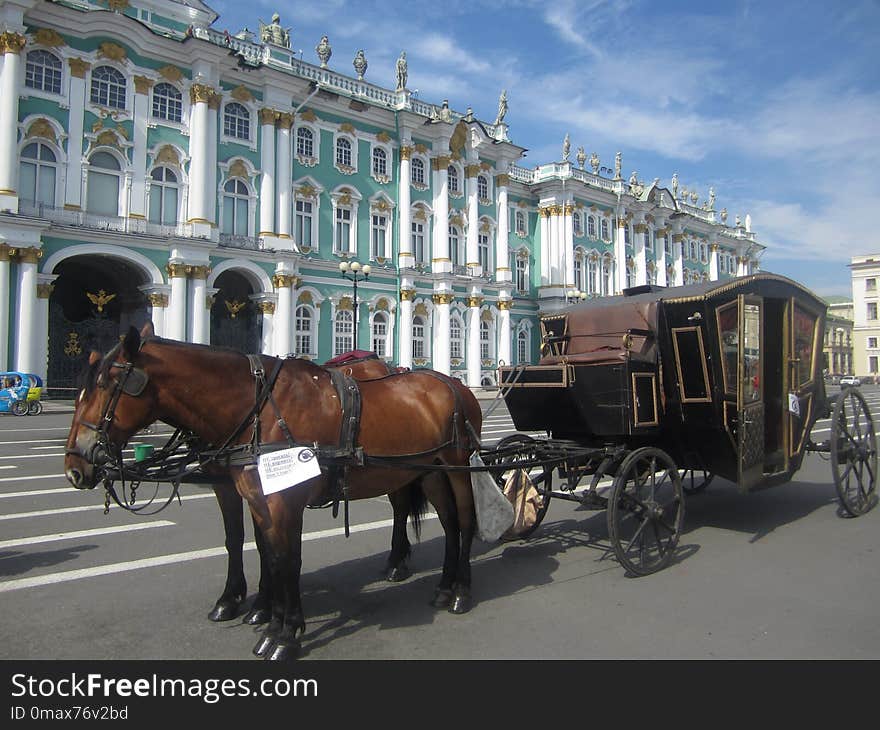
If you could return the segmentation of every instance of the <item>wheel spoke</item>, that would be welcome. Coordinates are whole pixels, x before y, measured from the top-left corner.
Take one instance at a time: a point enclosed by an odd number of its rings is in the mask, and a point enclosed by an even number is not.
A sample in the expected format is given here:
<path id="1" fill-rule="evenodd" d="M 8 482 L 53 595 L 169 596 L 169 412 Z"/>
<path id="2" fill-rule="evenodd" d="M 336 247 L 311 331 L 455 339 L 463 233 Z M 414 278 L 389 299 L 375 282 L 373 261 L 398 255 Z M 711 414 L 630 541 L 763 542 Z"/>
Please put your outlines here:
<path id="1" fill-rule="evenodd" d="M 625 549 L 625 552 L 629 552 L 635 542 L 643 532 L 645 526 L 650 520 L 646 517 L 641 523 Z"/>

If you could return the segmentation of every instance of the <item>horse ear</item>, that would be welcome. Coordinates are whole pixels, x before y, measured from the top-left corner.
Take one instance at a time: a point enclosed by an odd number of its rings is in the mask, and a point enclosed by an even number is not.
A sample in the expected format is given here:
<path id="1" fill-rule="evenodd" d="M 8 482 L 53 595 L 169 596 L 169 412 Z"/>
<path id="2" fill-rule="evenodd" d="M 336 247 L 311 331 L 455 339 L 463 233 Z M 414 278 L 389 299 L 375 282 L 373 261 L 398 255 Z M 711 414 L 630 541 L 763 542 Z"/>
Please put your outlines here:
<path id="1" fill-rule="evenodd" d="M 140 335 L 141 339 L 145 339 L 149 337 L 153 337 L 155 334 L 154 329 L 154 325 L 152 321 L 148 321 L 141 330 Z"/>
<path id="2" fill-rule="evenodd" d="M 102 359 L 102 354 L 94 350 L 90 353 L 88 361 L 90 366 L 95 364 Z"/>
<path id="3" fill-rule="evenodd" d="M 136 328 L 131 326 L 123 341 L 123 350 L 128 358 L 132 358 L 139 350 L 141 342 L 141 335 Z"/>

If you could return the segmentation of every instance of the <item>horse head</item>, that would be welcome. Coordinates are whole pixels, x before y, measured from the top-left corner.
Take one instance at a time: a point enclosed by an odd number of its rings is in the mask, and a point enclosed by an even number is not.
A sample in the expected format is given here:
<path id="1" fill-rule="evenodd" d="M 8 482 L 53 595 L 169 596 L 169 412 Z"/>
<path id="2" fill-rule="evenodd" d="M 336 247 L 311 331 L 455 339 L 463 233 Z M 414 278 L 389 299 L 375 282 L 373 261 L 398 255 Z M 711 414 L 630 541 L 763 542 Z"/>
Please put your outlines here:
<path id="1" fill-rule="evenodd" d="M 153 324 L 148 322 L 139 333 L 134 327 L 105 355 L 94 350 L 90 355 L 82 387 L 77 397 L 65 454 L 65 474 L 73 486 L 79 489 L 93 489 L 110 469 L 121 464 L 123 448 L 131 436 L 155 420 L 154 414 L 156 398 L 142 363 L 141 347 L 145 339 L 153 335 Z"/>

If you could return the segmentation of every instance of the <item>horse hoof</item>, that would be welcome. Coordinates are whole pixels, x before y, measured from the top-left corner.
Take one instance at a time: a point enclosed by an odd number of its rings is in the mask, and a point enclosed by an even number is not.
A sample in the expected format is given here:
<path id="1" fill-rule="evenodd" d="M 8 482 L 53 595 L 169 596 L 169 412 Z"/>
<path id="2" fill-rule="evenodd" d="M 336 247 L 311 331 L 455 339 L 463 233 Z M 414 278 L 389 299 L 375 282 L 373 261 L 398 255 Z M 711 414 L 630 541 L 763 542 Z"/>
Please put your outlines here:
<path id="1" fill-rule="evenodd" d="M 264 656 L 264 659 L 268 661 L 286 661 L 295 659 L 299 652 L 299 643 L 294 643 L 278 642 L 271 651 Z"/>
<path id="2" fill-rule="evenodd" d="M 262 636 L 253 649 L 253 654 L 258 657 L 266 657 L 275 648 L 275 639 L 267 635 Z"/>
<path id="3" fill-rule="evenodd" d="M 267 608 L 258 609 L 254 608 L 249 611 L 243 618 L 243 623 L 252 626 L 267 624 L 271 618 L 271 611 Z"/>
<path id="4" fill-rule="evenodd" d="M 407 579 L 411 576 L 411 571 L 404 563 L 397 566 L 389 568 L 385 579 L 389 582 L 401 582 Z"/>
<path id="5" fill-rule="evenodd" d="M 209 620 L 213 622 L 220 622 L 232 620 L 238 615 L 239 607 L 240 603 L 231 601 L 218 601 L 208 616 Z"/>
<path id="6" fill-rule="evenodd" d="M 469 612 L 472 607 L 472 600 L 470 594 L 456 594 L 448 607 L 448 612 L 454 614 L 463 614 Z"/>
<path id="7" fill-rule="evenodd" d="M 450 606 L 453 594 L 451 590 L 445 589 L 437 589 L 431 602 L 430 605 L 435 608 L 446 608 Z"/>

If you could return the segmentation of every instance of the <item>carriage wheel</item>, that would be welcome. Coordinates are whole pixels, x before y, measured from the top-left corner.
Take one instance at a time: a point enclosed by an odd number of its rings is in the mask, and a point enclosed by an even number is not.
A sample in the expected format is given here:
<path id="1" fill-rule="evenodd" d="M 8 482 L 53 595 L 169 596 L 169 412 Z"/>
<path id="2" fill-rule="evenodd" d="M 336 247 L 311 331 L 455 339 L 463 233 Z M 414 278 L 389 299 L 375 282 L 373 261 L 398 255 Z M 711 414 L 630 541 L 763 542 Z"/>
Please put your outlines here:
<path id="1" fill-rule="evenodd" d="M 679 472 L 683 490 L 686 495 L 694 495 L 703 491 L 713 480 L 714 474 L 705 470 L 697 469 L 681 469 Z"/>
<path id="2" fill-rule="evenodd" d="M 14 415 L 18 416 L 22 416 L 27 415 L 28 411 L 28 407 L 27 402 L 19 400 L 12 402 L 11 411 Z"/>
<path id="3" fill-rule="evenodd" d="M 629 454 L 620 465 L 612 487 L 607 513 L 609 535 L 619 561 L 629 573 L 639 576 L 655 572 L 669 565 L 682 531 L 684 516 L 684 495 L 679 471 L 670 457 L 662 450 L 652 447 L 643 447 Z"/>
<path id="4" fill-rule="evenodd" d="M 535 443 L 535 439 L 523 434 L 514 434 L 500 440 L 494 449 L 500 450 L 522 446 L 524 452 L 507 458 L 502 462 L 503 471 L 491 471 L 492 475 L 499 487 L 503 490 L 508 480 L 517 470 L 517 461 L 527 461 L 533 459 L 534 453 L 529 453 L 528 446 Z M 532 484 L 537 491 L 540 499 L 536 509 L 535 524 L 517 535 L 518 540 L 530 537 L 541 523 L 547 511 L 551 499 L 552 481 L 552 467 L 542 466 L 528 474 Z"/>
<path id="5" fill-rule="evenodd" d="M 847 514 L 854 517 L 863 514 L 872 508 L 878 500 L 875 491 L 877 468 L 877 452 L 874 425 L 865 399 L 858 390 L 847 387 L 836 401 L 832 417 L 831 432 L 831 452 L 832 472 L 840 503 Z"/>
<path id="6" fill-rule="evenodd" d="M 29 415 L 37 415 L 41 414 L 43 410 L 43 404 L 39 401 L 29 401 L 28 404 L 28 409 L 27 411 Z"/>

